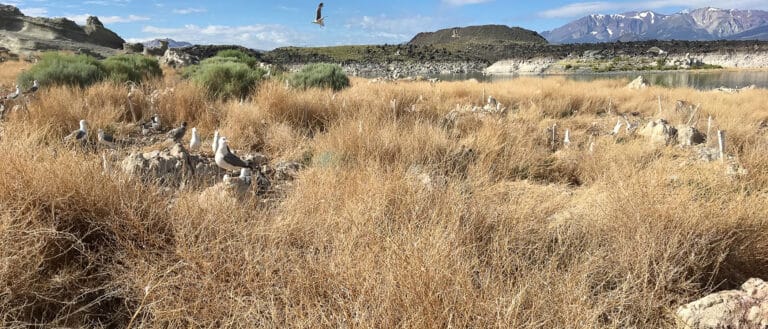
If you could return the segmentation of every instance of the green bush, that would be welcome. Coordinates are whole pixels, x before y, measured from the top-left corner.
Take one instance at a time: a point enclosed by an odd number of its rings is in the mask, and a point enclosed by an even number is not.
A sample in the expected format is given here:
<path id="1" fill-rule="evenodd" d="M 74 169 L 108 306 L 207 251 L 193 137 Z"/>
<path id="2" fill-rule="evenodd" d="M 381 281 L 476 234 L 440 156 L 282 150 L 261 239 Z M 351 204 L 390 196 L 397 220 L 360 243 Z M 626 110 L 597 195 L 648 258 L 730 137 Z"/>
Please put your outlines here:
<path id="1" fill-rule="evenodd" d="M 140 55 L 117 55 L 101 61 L 86 55 L 73 55 L 56 52 L 47 52 L 42 55 L 38 63 L 18 77 L 18 83 L 25 88 L 31 86 L 33 80 L 38 80 L 41 85 L 75 85 L 83 87 L 108 79 L 118 82 L 133 81 L 137 83 L 149 78 L 162 76 L 162 71 L 156 59 L 151 58 Z"/>
<path id="2" fill-rule="evenodd" d="M 154 78 L 162 76 L 162 71 L 156 59 L 136 54 L 129 55 L 119 55 L 107 58 L 103 61 L 103 65 L 107 74 L 107 78 L 116 82 L 128 82 L 126 81 L 140 82 L 146 79 Z"/>
<path id="3" fill-rule="evenodd" d="M 258 59 L 251 55 L 241 50 L 235 49 L 226 49 L 218 52 L 213 58 L 227 58 L 234 59 L 237 61 L 245 64 L 254 69 L 258 63 Z"/>
<path id="4" fill-rule="evenodd" d="M 310 64 L 303 67 L 300 71 L 293 74 L 290 79 L 291 85 L 295 88 L 299 88 L 304 89 L 316 87 L 317 88 L 330 88 L 336 91 L 338 91 L 350 86 L 350 83 L 349 79 L 340 66 L 334 64 L 319 63 L 315 64 Z"/>
<path id="5" fill-rule="evenodd" d="M 84 87 L 100 81 L 107 75 L 101 62 L 94 58 L 86 55 L 72 55 L 55 52 L 47 52 L 42 55 L 38 63 L 26 71 L 19 75 L 17 80 L 19 84 L 25 87 L 31 86 L 33 80 L 38 80 L 41 85 L 76 85 Z"/>
<path id="6" fill-rule="evenodd" d="M 184 76 L 204 87 L 207 91 L 210 97 L 217 98 L 243 98 L 256 86 L 266 73 L 266 71 L 260 68 L 254 69 L 243 63 L 234 61 L 220 60 L 212 60 L 210 61 L 203 61 L 200 65 L 196 65 L 187 69 Z"/>

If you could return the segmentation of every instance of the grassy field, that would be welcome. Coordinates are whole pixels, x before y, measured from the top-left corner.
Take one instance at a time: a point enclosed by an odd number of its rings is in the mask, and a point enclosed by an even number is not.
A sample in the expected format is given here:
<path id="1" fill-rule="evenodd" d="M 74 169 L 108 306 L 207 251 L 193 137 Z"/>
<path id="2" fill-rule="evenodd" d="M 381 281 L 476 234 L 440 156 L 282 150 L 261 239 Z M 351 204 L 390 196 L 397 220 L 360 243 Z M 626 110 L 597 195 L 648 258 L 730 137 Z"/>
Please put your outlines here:
<path id="1" fill-rule="evenodd" d="M 167 90 L 155 103 L 135 99 L 134 109 L 145 120 L 156 110 L 169 126 L 185 121 L 199 129 L 207 146 L 215 128 L 228 137 L 233 148 L 262 151 L 272 160 L 299 160 L 309 165 L 269 203 L 256 197 L 245 202 L 200 200 L 203 187 L 174 191 L 121 174 L 103 174 L 100 152 L 69 148 L 60 141 L 84 117 L 94 130 L 128 131 L 131 124 L 126 85 L 101 83 L 85 89 L 44 86 L 22 111 L 11 113 L 0 125 L 0 327 L 101 327 L 432 328 L 461 327 L 548 328 L 674 328 L 676 307 L 716 290 L 731 288 L 768 271 L 768 133 L 759 123 L 768 118 L 767 90 L 749 90 L 738 94 L 655 88 L 628 90 L 621 81 L 576 82 L 558 78 L 525 78 L 495 83 L 460 82 L 375 84 L 353 78 L 352 87 L 335 94 L 322 90 L 294 91 L 277 82 L 264 82 L 246 101 L 216 102 L 205 99 L 201 90 L 167 71 L 164 79 L 145 84 L 142 91 Z M 637 112 L 644 121 L 662 117 L 677 125 L 689 118 L 673 109 L 678 98 L 700 105 L 701 116 L 713 115 L 714 128 L 728 131 L 728 152 L 748 173 L 727 176 L 725 163 L 698 161 L 691 149 L 654 144 L 640 136 L 608 136 L 619 113 Z M 462 114 L 447 124 L 444 116 L 459 106 L 480 105 L 491 94 L 508 109 L 504 114 Z M 24 64 L 0 63 L 0 85 L 6 93 Z M 554 124 L 571 130 L 571 146 L 551 145 L 548 128 Z M 706 120 L 698 120 L 698 128 L 705 130 Z"/>

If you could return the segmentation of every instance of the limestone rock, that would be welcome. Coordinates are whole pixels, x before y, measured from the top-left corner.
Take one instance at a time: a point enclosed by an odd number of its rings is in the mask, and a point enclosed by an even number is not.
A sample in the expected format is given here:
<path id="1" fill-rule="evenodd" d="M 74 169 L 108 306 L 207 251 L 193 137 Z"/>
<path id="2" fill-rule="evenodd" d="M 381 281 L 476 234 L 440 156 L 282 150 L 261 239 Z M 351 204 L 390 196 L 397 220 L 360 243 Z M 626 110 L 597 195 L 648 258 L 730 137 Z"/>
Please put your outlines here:
<path id="1" fill-rule="evenodd" d="M 128 53 L 142 53 L 145 46 L 141 43 L 124 43 L 123 46 L 123 50 Z"/>
<path id="2" fill-rule="evenodd" d="M 168 40 L 159 40 L 160 44 L 160 47 L 144 47 L 143 54 L 149 56 L 164 56 L 165 53 L 168 49 Z"/>
<path id="3" fill-rule="evenodd" d="M 627 85 L 627 88 L 632 89 L 642 89 L 646 88 L 650 86 L 650 82 L 642 76 L 638 76 L 638 77 Z"/>
<path id="4" fill-rule="evenodd" d="M 250 196 L 253 195 L 250 188 L 250 185 L 241 180 L 236 177 L 232 178 L 229 178 L 206 189 L 199 195 L 199 205 L 206 208 L 225 207 L 225 208 L 230 207 L 237 206 L 238 201 L 244 200 Z"/>
<path id="5" fill-rule="evenodd" d="M 26 55 L 43 49 L 50 50 L 71 50 L 86 49 L 102 57 L 116 54 L 125 41 L 113 32 L 105 28 L 96 17 L 89 18 L 87 26 L 79 26 L 75 22 L 65 18 L 26 17 L 17 7 L 5 5 L 0 5 L 0 46 L 9 49 L 11 53 Z"/>
<path id="6" fill-rule="evenodd" d="M 259 168 L 264 165 L 268 164 L 268 158 L 264 155 L 260 153 L 254 153 L 250 154 L 246 154 L 240 158 L 247 163 L 250 163 L 252 168 Z"/>
<path id="7" fill-rule="evenodd" d="M 721 291 L 704 297 L 681 307 L 676 312 L 679 323 L 681 327 L 696 329 L 757 328 L 766 328 L 768 324 L 768 284 L 759 278 L 751 278 L 742 285 L 740 290 Z"/>
<path id="8" fill-rule="evenodd" d="M 647 137 L 654 143 L 662 143 L 666 145 L 672 144 L 676 141 L 677 137 L 677 129 L 669 125 L 667 121 L 662 119 L 657 120 L 649 122 L 646 126 L 638 131 L 638 135 L 642 136 Z"/>
<path id="9" fill-rule="evenodd" d="M 89 38 L 92 43 L 106 47 L 118 49 L 122 48 L 125 41 L 114 32 L 104 27 L 104 26 L 96 16 L 91 16 L 87 18 L 87 22 L 83 29 L 85 33 Z"/>
<path id="10" fill-rule="evenodd" d="M 176 48 L 168 48 L 165 52 L 160 60 L 160 62 L 169 66 L 176 68 L 184 67 L 198 63 L 199 59 Z"/>
<path id="11" fill-rule="evenodd" d="M 299 171 L 303 168 L 303 165 L 297 162 L 293 161 L 284 161 L 276 164 L 274 170 L 275 179 L 280 180 L 290 180 L 295 179 L 298 175 Z"/>
<path id="12" fill-rule="evenodd" d="M 679 125 L 674 129 L 677 129 L 677 142 L 682 146 L 691 146 L 699 144 L 704 143 L 705 139 L 704 135 L 700 132 L 694 127 L 685 125 Z"/>
<path id="13" fill-rule="evenodd" d="M 188 154 L 180 144 L 176 144 L 172 147 L 143 153 L 139 152 L 135 152 L 126 157 L 122 163 L 122 168 L 124 172 L 130 175 L 140 177 L 145 180 L 157 180 L 162 184 L 168 184 L 175 185 L 180 184 L 183 178 L 188 177 L 197 177 L 201 178 L 210 177 L 215 177 L 220 171 L 211 159 L 198 156 L 192 156 Z"/>

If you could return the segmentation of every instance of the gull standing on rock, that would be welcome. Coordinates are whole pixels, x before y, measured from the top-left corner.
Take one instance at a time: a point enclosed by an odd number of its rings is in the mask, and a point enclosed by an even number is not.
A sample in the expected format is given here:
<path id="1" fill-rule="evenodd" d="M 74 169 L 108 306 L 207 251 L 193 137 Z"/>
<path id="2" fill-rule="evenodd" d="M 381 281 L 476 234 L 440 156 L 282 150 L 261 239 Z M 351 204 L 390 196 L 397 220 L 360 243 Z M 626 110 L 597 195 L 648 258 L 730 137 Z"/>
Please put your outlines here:
<path id="1" fill-rule="evenodd" d="M 153 132 L 157 132 L 160 128 L 160 119 L 158 114 L 153 114 L 149 121 L 145 122 L 146 123 L 141 124 L 142 130 L 142 134 L 146 136 Z"/>
<path id="2" fill-rule="evenodd" d="M 21 93 L 19 86 L 20 85 L 16 85 L 15 90 L 13 93 L 9 94 L 5 97 L 8 100 L 13 100 L 17 98 Z"/>
<path id="3" fill-rule="evenodd" d="M 218 146 L 217 150 L 215 154 L 215 163 L 221 168 L 230 171 L 235 171 L 239 170 L 243 168 L 250 168 L 250 165 L 232 153 L 228 147 L 226 137 L 220 137 Z"/>
<path id="4" fill-rule="evenodd" d="M 167 133 L 168 137 L 172 139 L 176 142 L 178 142 L 182 139 L 186 132 L 186 128 L 187 124 L 186 122 L 182 122 L 181 126 L 177 128 L 173 129 Z"/>
<path id="5" fill-rule="evenodd" d="M 196 127 L 192 127 L 192 135 L 190 141 L 190 150 L 193 151 L 198 152 L 200 148 L 201 144 L 201 141 L 197 131 Z"/>
<path id="6" fill-rule="evenodd" d="M 108 147 L 113 148 L 117 145 L 113 136 L 105 133 L 103 129 L 99 128 L 98 131 L 98 142 L 107 146 Z"/>
<path id="7" fill-rule="evenodd" d="M 79 123 L 80 127 L 79 129 L 74 131 L 68 135 L 64 137 L 65 142 L 66 141 L 78 141 L 85 142 L 87 137 L 87 125 L 86 120 L 80 120 Z"/>
<path id="8" fill-rule="evenodd" d="M 39 85 L 37 80 L 33 80 L 33 84 L 28 90 L 23 93 L 27 94 L 34 93 L 39 89 Z"/>
<path id="9" fill-rule="evenodd" d="M 212 150 L 214 154 L 216 153 L 218 149 L 219 139 L 219 134 L 218 130 L 215 130 L 215 131 L 212 144 Z"/>

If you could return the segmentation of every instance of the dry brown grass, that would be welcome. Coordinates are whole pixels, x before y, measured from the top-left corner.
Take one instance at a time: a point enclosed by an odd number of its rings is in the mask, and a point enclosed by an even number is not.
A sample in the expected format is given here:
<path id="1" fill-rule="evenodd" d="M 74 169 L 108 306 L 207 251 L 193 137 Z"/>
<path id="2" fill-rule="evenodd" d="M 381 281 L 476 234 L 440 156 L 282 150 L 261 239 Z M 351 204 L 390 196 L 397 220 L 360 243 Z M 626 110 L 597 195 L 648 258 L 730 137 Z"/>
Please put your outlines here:
<path id="1" fill-rule="evenodd" d="M 215 128 L 231 139 L 232 148 L 264 151 L 273 160 L 299 160 L 309 164 L 278 202 L 213 203 L 201 201 L 199 188 L 169 194 L 162 186 L 146 185 L 120 174 L 102 175 L 99 152 L 68 149 L 59 140 L 84 117 L 95 128 L 133 125 L 126 98 L 127 86 L 103 83 L 85 89 L 48 87 L 28 102 L 28 112 L 13 113 L 0 127 L 0 325 L 4 327 L 46 324 L 51 326 L 384 328 L 505 327 L 557 328 L 564 327 L 673 327 L 675 307 L 715 290 L 732 287 L 768 271 L 768 133 L 756 124 L 767 116 L 765 89 L 733 95 L 682 89 L 627 90 L 617 81 L 583 83 L 557 78 L 526 78 L 489 84 L 468 82 L 376 84 L 354 78 L 352 87 L 334 95 L 324 90 L 294 91 L 269 81 L 246 103 L 207 101 L 195 87 L 172 77 L 146 85 L 135 105 L 142 119 L 159 112 L 168 126 L 186 120 L 208 141 Z M 713 115 L 716 129 L 728 130 L 730 152 L 749 172 L 743 176 L 727 176 L 724 164 L 692 161 L 692 150 L 654 145 L 641 137 L 606 137 L 620 113 L 638 112 L 647 119 L 657 116 L 659 94 L 663 105 L 661 115 L 676 123 L 688 119 L 673 110 L 677 98 L 702 104 L 699 128 L 706 131 L 706 115 Z M 443 117 L 458 105 L 482 104 L 483 93 L 493 95 L 510 109 L 504 115 L 466 116 L 454 126 L 446 126 Z M 572 130 L 572 147 L 553 151 L 547 136 L 552 123 Z M 593 138 L 595 152 L 589 153 L 589 128 L 595 126 L 604 134 Z M 435 183 L 426 187 L 414 175 L 429 172 Z M 151 103 L 147 97 L 155 90 L 174 89 Z"/>

